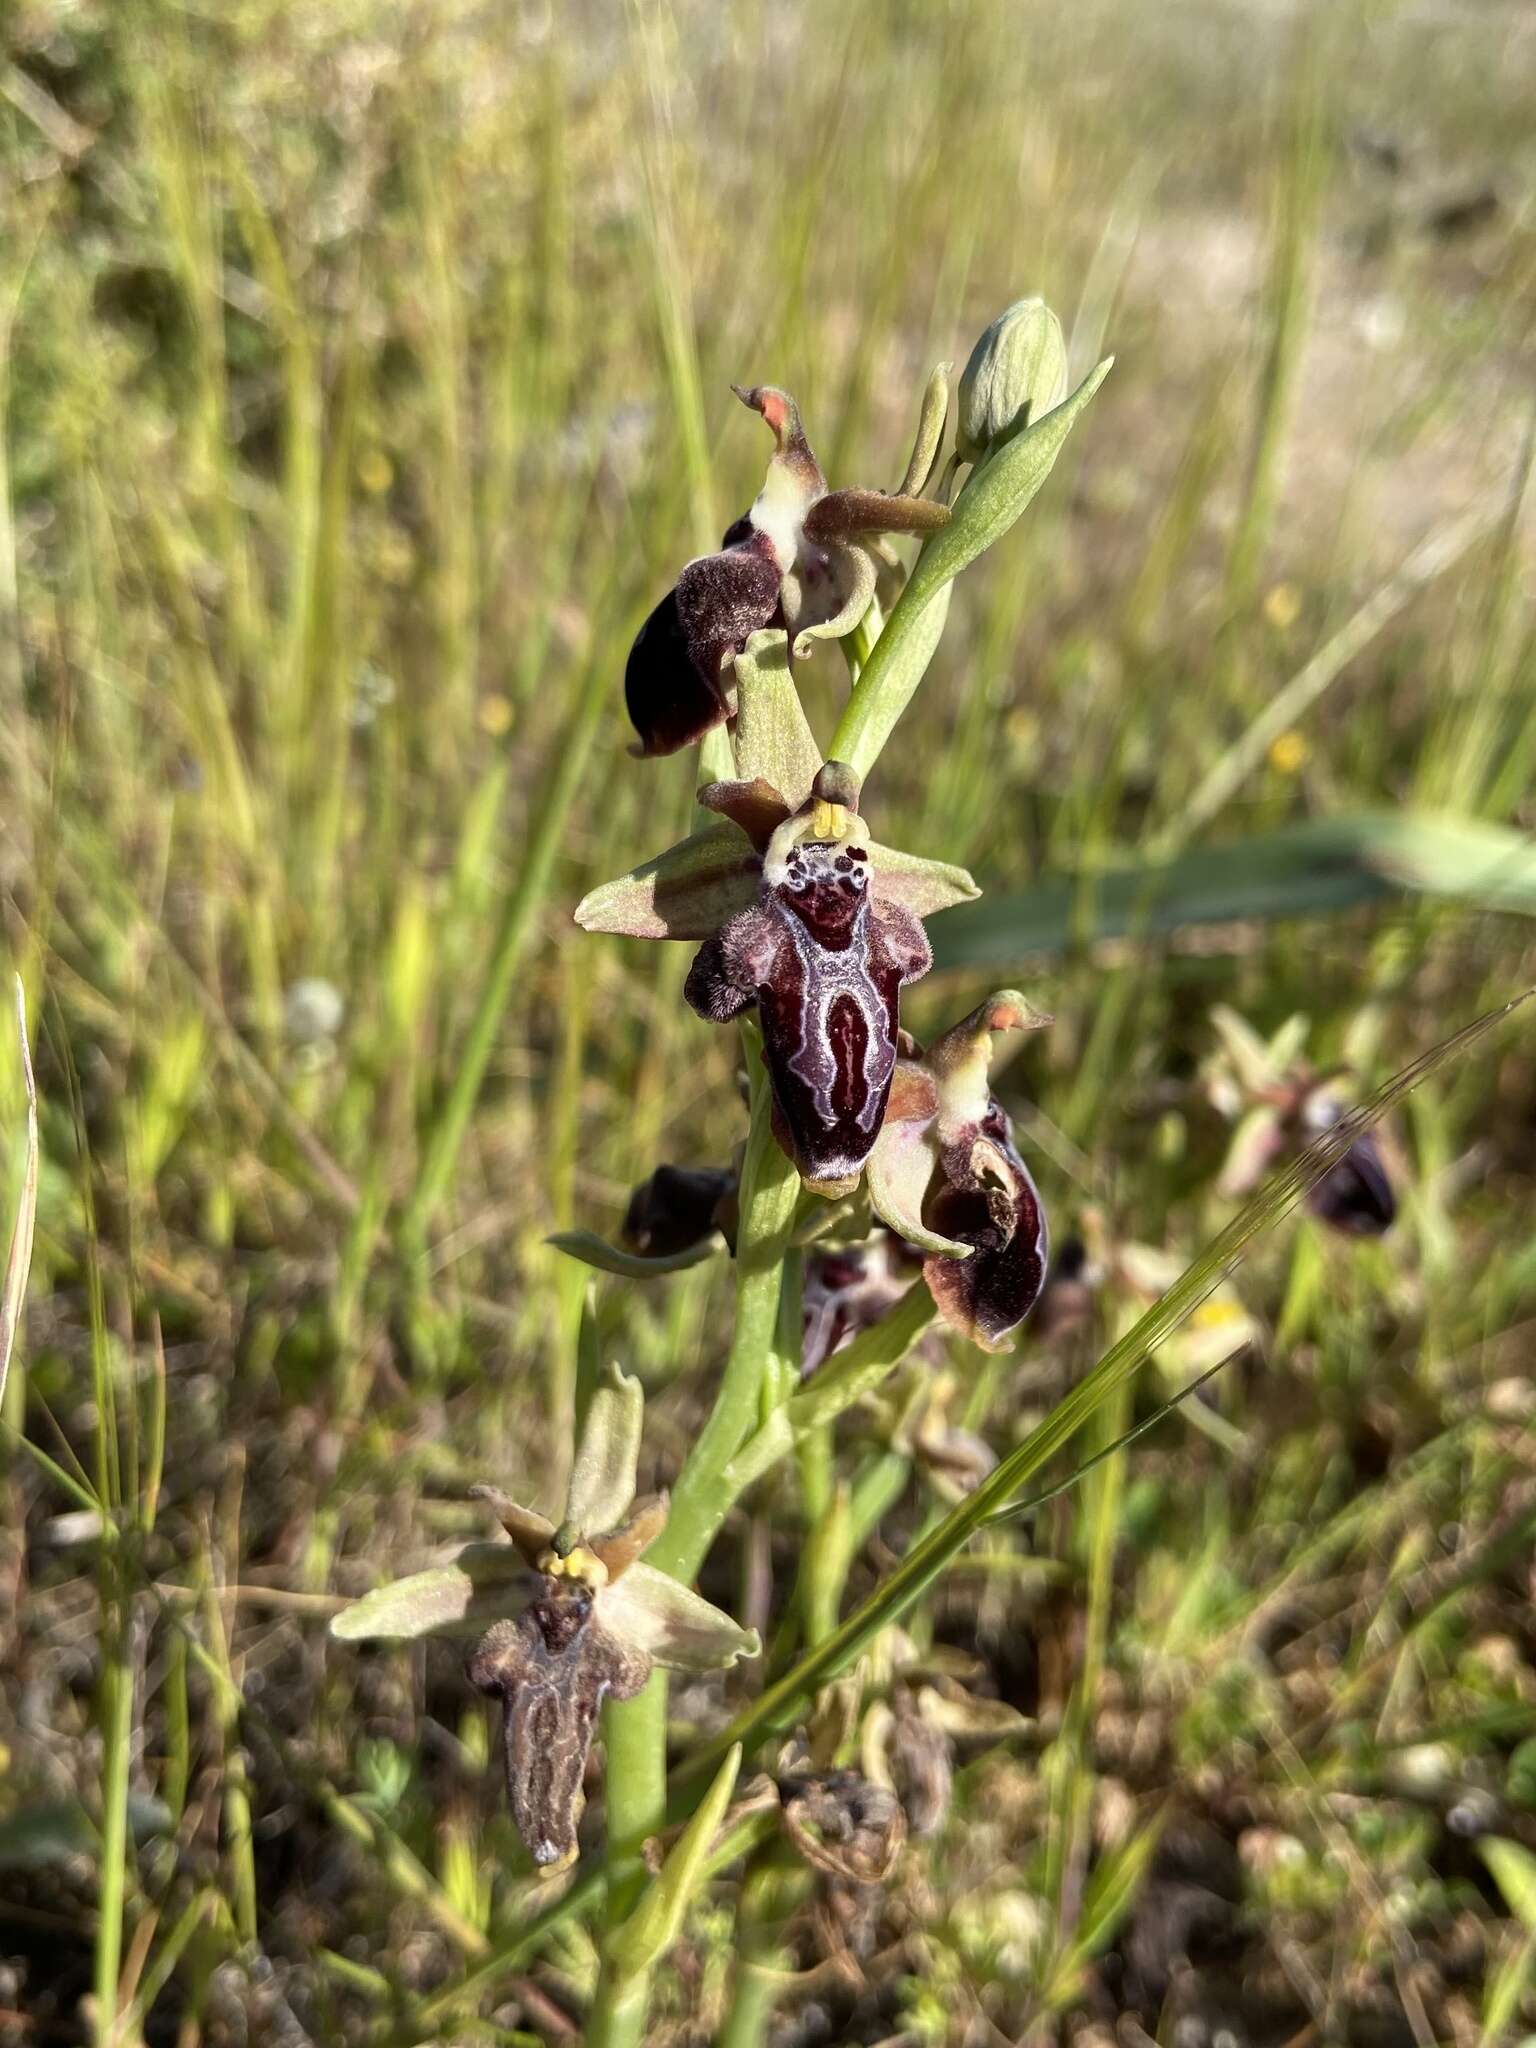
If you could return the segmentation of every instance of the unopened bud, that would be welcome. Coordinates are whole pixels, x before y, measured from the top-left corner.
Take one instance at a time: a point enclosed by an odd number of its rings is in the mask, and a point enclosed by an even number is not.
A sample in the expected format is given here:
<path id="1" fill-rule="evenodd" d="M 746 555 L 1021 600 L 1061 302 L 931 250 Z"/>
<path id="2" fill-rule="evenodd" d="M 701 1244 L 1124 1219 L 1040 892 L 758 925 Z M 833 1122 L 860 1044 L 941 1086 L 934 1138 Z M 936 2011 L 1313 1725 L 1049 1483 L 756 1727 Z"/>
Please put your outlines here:
<path id="1" fill-rule="evenodd" d="M 977 462 L 1025 421 L 1037 419 L 1058 404 L 1066 389 L 1066 348 L 1059 320 L 1040 297 L 1020 299 L 991 323 L 974 347 L 960 382 L 956 453 L 965 461 Z"/>

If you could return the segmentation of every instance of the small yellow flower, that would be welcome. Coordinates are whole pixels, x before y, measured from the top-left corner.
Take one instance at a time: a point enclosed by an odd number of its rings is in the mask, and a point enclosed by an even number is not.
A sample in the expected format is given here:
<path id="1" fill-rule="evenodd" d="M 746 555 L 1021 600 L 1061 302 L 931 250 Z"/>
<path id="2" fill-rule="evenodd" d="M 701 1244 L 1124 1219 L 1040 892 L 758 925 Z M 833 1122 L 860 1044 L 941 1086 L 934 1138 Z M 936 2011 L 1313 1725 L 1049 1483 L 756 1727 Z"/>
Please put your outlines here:
<path id="1" fill-rule="evenodd" d="M 1296 775 L 1304 765 L 1309 755 L 1308 742 L 1298 730 L 1290 729 L 1278 735 L 1268 750 L 1268 757 L 1271 767 L 1278 773 L 1288 777 Z"/>
<path id="2" fill-rule="evenodd" d="M 1192 1313 L 1190 1320 L 1192 1326 L 1210 1330 L 1219 1329 L 1246 1321 L 1246 1314 L 1237 1302 L 1217 1295 L 1200 1304 Z"/>
<path id="3" fill-rule="evenodd" d="M 478 710 L 478 723 L 482 732 L 493 738 L 505 735 L 510 729 L 513 719 L 513 708 L 509 699 L 502 694 L 491 694 L 481 700 Z"/>
<path id="4" fill-rule="evenodd" d="M 1293 583 L 1281 583 L 1272 587 L 1264 596 L 1262 608 L 1266 621 L 1279 631 L 1287 631 L 1296 621 L 1301 611 L 1301 594 Z"/>

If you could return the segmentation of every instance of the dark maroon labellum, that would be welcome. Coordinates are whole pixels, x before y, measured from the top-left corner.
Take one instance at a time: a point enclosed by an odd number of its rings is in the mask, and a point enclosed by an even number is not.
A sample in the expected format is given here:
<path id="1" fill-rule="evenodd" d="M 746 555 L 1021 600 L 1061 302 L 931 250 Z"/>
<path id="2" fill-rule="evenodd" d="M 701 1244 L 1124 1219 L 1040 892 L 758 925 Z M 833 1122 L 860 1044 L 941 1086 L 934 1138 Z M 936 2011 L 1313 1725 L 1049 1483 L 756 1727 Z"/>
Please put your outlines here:
<path id="1" fill-rule="evenodd" d="M 1049 1239 L 1044 1213 L 1034 1182 L 1016 1148 L 1009 1118 L 994 1098 L 976 1130 L 995 1147 L 1009 1178 L 1007 1187 L 989 1174 L 980 1178 L 970 1165 L 968 1144 L 945 1150 L 940 1176 L 925 1206 L 924 1219 L 936 1232 L 974 1247 L 968 1259 L 927 1258 L 924 1270 L 929 1287 L 945 1316 L 985 1346 L 998 1347 L 1018 1328 L 1039 1299 L 1045 1285 Z"/>
<path id="2" fill-rule="evenodd" d="M 1306 1200 L 1310 1210 L 1321 1221 L 1346 1234 L 1360 1236 L 1382 1235 L 1396 1219 L 1396 1198 L 1374 1137 L 1370 1133 L 1356 1141 L 1339 1161 L 1311 1190 Z"/>
<path id="3" fill-rule="evenodd" d="M 791 849 L 781 877 L 765 885 L 760 905 L 732 919 L 698 951 L 684 993 L 700 1016 L 723 1022 L 757 1002 L 773 1095 L 796 1162 L 807 1181 L 830 1188 L 853 1183 L 863 1169 L 883 1119 L 895 1064 L 899 990 L 925 973 L 932 958 L 920 924 L 898 905 L 871 905 L 868 851 L 855 841 L 802 841 Z"/>
<path id="4" fill-rule="evenodd" d="M 670 1257 L 698 1246 L 728 1220 L 723 1209 L 735 1192 L 736 1174 L 729 1170 L 692 1169 L 664 1164 L 632 1192 L 622 1232 L 626 1245 L 648 1257 Z"/>

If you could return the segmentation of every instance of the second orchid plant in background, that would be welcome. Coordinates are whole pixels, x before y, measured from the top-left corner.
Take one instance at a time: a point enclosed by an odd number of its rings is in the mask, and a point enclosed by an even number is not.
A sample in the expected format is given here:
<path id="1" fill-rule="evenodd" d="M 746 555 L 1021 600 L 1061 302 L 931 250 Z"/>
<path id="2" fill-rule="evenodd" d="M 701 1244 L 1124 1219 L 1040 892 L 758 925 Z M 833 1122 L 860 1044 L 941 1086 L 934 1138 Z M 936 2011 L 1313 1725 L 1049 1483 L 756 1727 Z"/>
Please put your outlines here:
<path id="1" fill-rule="evenodd" d="M 761 492 L 713 553 L 689 562 L 644 624 L 627 663 L 626 700 L 642 757 L 729 739 L 731 773 L 709 775 L 698 797 L 716 821 L 583 898 L 575 917 L 587 932 L 687 941 L 696 948 L 683 993 L 702 1020 L 740 1023 L 748 1073 L 751 1122 L 735 1167 L 700 1161 L 660 1170 L 632 1202 L 624 1248 L 582 1234 L 560 1242 L 596 1266 L 631 1274 L 665 1271 L 728 1244 L 735 1257 L 736 1324 L 710 1410 L 665 1499 L 635 1503 L 639 1391 L 616 1370 L 592 1393 L 564 1512 L 541 1514 L 489 1493 L 508 1540 L 480 1546 L 355 1604 L 335 1624 L 346 1636 L 484 1632 L 469 1676 L 503 1701 L 512 1810 L 533 1859 L 547 1865 L 573 1855 L 599 1708 L 608 1752 L 602 1841 L 610 1928 L 587 2039 L 602 2048 L 643 2038 L 649 1977 L 701 1876 L 700 1810 L 647 1892 L 639 1853 L 666 1825 L 666 1668 L 703 1672 L 757 1656 L 757 1637 L 689 1589 L 729 1512 L 745 1490 L 893 1376 L 931 1321 L 982 1352 L 1009 1348 L 1043 1289 L 1047 1239 L 1042 1203 L 987 1072 L 994 1033 L 1049 1023 L 1019 992 L 1003 990 L 923 1050 L 903 1027 L 902 995 L 932 964 L 924 919 L 979 892 L 936 850 L 900 852 L 873 838 L 865 804 L 872 768 L 940 642 L 953 578 L 1008 530 L 1044 482 L 1067 435 L 1110 366 L 1102 362 L 1066 399 L 1066 348 L 1054 314 L 1031 298 L 1003 313 L 977 342 L 960 383 L 953 450 L 946 459 L 948 365 L 928 379 L 911 456 L 895 491 L 828 487 L 793 398 L 769 384 L 736 389 L 775 439 Z M 828 745 L 817 744 L 800 702 L 795 670 L 822 640 L 841 643 L 852 687 Z M 704 1807 L 724 1813 L 740 1758 L 733 1751 Z M 920 544 L 905 567 L 892 541 Z M 804 1332 L 786 1361 L 784 1329 Z"/>

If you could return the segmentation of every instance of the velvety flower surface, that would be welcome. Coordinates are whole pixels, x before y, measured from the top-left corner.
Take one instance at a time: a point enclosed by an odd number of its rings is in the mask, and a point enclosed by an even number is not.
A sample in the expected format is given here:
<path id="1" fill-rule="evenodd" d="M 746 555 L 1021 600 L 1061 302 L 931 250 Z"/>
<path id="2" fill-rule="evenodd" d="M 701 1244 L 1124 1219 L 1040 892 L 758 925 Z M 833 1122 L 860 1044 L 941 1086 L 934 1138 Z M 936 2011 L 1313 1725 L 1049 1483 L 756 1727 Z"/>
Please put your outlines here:
<path id="1" fill-rule="evenodd" d="M 1050 1022 L 1014 990 L 996 994 L 922 1053 L 914 1049 L 899 1061 L 885 1122 L 870 1163 L 868 1182 L 872 1206 L 895 1235 L 924 1252 L 924 1277 L 944 1320 L 987 1350 L 1004 1349 L 1039 1297 L 1045 1278 L 1048 1242 L 1045 1218 L 1036 1188 L 1015 1144 L 1010 1121 L 990 1090 L 988 1072 L 994 1032 L 1037 1027 Z"/>
<path id="2" fill-rule="evenodd" d="M 718 1231 L 730 1242 L 734 1239 L 738 1175 L 733 1169 L 694 1169 L 665 1163 L 631 1193 L 621 1236 L 626 1247 L 643 1257 L 667 1261 L 705 1242 Z"/>
<path id="3" fill-rule="evenodd" d="M 1236 1200 L 1248 1196 L 1278 1163 L 1296 1154 L 1348 1113 L 1338 1074 L 1319 1074 L 1303 1057 L 1307 1031 L 1305 1018 L 1291 1017 L 1267 1042 L 1232 1010 L 1220 1005 L 1211 1012 L 1219 1049 L 1203 1070 L 1210 1101 L 1237 1126 L 1217 1185 L 1220 1193 Z M 1382 1235 L 1396 1219 L 1396 1197 L 1376 1132 L 1366 1132 L 1308 1192 L 1305 1205 L 1320 1221 L 1349 1236 Z"/>
<path id="4" fill-rule="evenodd" d="M 1375 1132 L 1366 1132 L 1351 1145 L 1342 1158 L 1309 1190 L 1306 1200 L 1309 1210 L 1321 1221 L 1348 1235 L 1373 1236 L 1384 1234 L 1395 1221 L 1398 1206 Z M 1328 1129 L 1348 1112 L 1345 1101 L 1321 1088 L 1314 1089 L 1300 1106 L 1298 1120 L 1309 1137 Z"/>
<path id="5" fill-rule="evenodd" d="M 634 1499 L 644 1400 L 638 1382 L 612 1368 L 591 1401 L 559 1525 L 488 1486 L 473 1491 L 494 1510 L 510 1542 L 466 1545 L 447 1563 L 377 1589 L 336 1616 L 331 1633 L 347 1640 L 483 1633 L 468 1663 L 470 1682 L 502 1700 L 506 1774 L 513 1817 L 535 1863 L 557 1864 L 575 1853 L 587 1762 L 603 1699 L 634 1697 L 657 1665 L 694 1673 L 720 1669 L 759 1650 L 758 1638 L 690 1589 L 645 1564 L 641 1555 L 666 1526 L 665 1498 Z"/>
<path id="6" fill-rule="evenodd" d="M 699 801 L 731 822 L 698 835 L 615 884 L 594 891 L 577 907 L 576 920 L 589 930 L 704 939 L 684 988 L 697 1013 L 719 1023 L 756 1008 L 774 1097 L 776 1134 L 812 1189 L 833 1196 L 855 1186 L 880 1129 L 895 1070 L 900 990 L 927 971 L 931 958 L 921 919 L 977 892 L 965 871 L 893 852 L 872 841 L 858 812 L 858 780 L 840 763 L 825 763 L 797 810 L 765 779 L 709 784 Z"/>
<path id="7" fill-rule="evenodd" d="M 762 489 L 747 514 L 726 531 L 720 551 L 692 560 L 643 625 L 626 666 L 626 704 L 644 755 L 664 755 L 697 740 L 731 714 L 730 663 L 755 630 L 782 624 L 801 658 L 817 638 L 842 636 L 858 626 L 874 594 L 877 573 L 872 547 L 882 534 L 927 532 L 946 523 L 947 507 L 915 494 L 909 484 L 894 494 L 862 489 L 830 490 L 806 437 L 797 405 L 789 395 L 771 386 L 732 389 L 767 423 L 776 441 Z"/>

